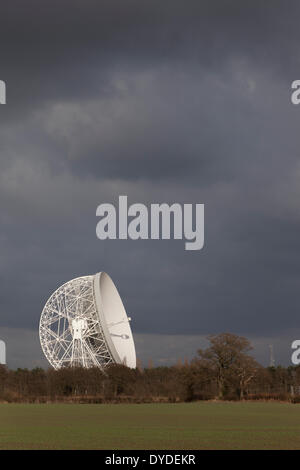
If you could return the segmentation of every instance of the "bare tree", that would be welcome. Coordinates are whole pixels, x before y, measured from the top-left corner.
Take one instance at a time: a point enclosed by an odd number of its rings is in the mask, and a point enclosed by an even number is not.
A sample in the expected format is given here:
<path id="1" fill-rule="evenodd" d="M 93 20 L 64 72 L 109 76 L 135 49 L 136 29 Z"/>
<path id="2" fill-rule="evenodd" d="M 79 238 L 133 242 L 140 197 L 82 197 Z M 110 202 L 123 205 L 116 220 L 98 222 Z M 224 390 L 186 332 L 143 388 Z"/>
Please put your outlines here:
<path id="1" fill-rule="evenodd" d="M 257 374 L 258 370 L 261 366 L 255 361 L 255 359 L 250 356 L 246 355 L 241 355 L 236 362 L 231 372 L 237 377 L 238 381 L 239 398 L 242 400 L 244 397 L 245 391 L 247 387 Z"/>
<path id="2" fill-rule="evenodd" d="M 209 366 L 216 377 L 218 389 L 218 398 L 221 399 L 224 397 L 225 387 L 226 382 L 234 372 L 239 371 L 240 377 L 240 381 L 244 391 L 245 382 L 248 378 L 248 370 L 247 363 L 250 368 L 250 360 L 247 354 L 252 348 L 250 343 L 246 338 L 228 333 L 224 333 L 217 335 L 212 335 L 208 336 L 211 345 L 205 350 L 199 349 L 198 351 L 198 355 L 201 360 Z"/>

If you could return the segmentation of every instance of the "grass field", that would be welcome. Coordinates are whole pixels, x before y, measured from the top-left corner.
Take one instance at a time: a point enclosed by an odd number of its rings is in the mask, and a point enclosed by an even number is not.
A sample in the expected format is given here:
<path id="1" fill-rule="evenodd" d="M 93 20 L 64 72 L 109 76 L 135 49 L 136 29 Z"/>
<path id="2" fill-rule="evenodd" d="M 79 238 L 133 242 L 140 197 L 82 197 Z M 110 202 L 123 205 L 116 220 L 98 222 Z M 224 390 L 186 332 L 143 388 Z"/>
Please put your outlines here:
<path id="1" fill-rule="evenodd" d="M 151 449 L 300 449 L 300 405 L 273 403 L 226 403 L 198 402 L 187 404 L 98 405 L 76 405 L 52 404 L 46 405 L 0 404 L 0 449 Z"/>

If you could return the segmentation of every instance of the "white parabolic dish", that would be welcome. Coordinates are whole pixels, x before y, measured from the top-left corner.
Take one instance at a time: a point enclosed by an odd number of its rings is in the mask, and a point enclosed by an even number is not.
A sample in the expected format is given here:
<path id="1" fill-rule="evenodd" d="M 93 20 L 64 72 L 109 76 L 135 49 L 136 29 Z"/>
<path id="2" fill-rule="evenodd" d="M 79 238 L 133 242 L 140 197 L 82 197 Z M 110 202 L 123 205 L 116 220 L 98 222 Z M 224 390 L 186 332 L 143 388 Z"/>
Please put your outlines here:
<path id="1" fill-rule="evenodd" d="M 39 331 L 41 344 L 44 354 L 52 366 L 56 369 L 66 366 L 98 367 L 103 368 L 112 363 L 123 364 L 131 368 L 136 368 L 136 356 L 133 338 L 128 318 L 122 301 L 115 285 L 109 275 L 103 272 L 90 276 L 85 276 L 74 279 L 64 284 L 53 293 L 46 303 L 41 315 Z"/>

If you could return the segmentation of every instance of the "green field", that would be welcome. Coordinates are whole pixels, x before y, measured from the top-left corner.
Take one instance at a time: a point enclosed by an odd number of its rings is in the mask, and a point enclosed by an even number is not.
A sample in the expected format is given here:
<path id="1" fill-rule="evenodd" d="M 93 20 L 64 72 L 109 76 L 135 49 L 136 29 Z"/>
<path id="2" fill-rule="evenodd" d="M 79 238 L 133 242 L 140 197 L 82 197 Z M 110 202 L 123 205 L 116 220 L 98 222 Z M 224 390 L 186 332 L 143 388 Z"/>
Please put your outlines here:
<path id="1" fill-rule="evenodd" d="M 0 404 L 0 449 L 178 449 L 300 449 L 300 405 L 273 403 L 228 403 L 199 402 L 187 404 L 96 405 L 51 404 L 47 405 L 9 404 Z"/>

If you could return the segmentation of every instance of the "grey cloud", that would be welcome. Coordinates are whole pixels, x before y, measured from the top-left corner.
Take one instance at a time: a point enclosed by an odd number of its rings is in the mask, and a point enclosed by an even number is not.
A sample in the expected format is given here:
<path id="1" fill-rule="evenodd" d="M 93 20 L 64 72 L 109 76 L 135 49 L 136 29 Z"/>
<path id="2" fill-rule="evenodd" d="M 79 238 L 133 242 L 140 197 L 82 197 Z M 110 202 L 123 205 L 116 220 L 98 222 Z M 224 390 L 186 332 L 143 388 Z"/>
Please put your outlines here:
<path id="1" fill-rule="evenodd" d="M 58 285 L 76 276 L 106 270 L 112 275 L 134 320 L 134 330 L 139 335 L 151 335 L 146 347 L 157 349 L 157 358 L 169 360 L 190 350 L 189 339 L 221 331 L 230 331 L 257 339 L 262 347 L 271 335 L 279 339 L 282 331 L 297 329 L 299 304 L 299 180 L 298 145 L 299 109 L 290 103 L 290 83 L 298 77 L 297 49 L 299 41 L 298 2 L 273 1 L 269 6 L 260 2 L 215 1 L 102 1 L 72 2 L 64 0 L 41 5 L 35 1 L 9 3 L 1 13 L 0 26 L 0 78 L 7 80 L 8 104 L 0 108 L 0 282 L 0 325 L 4 328 L 36 329 L 43 303 Z M 186 252 L 182 241 L 98 241 L 95 235 L 97 205 L 103 202 L 117 203 L 118 194 L 127 194 L 130 202 L 205 202 L 205 248 L 196 254 Z M 184 335 L 183 343 L 163 340 L 163 336 Z M 23 344 L 30 340 L 24 334 Z"/>
<path id="2" fill-rule="evenodd" d="M 41 7 L 36 0 L 30 0 L 25 5 L 20 1 L 4 5 L 1 12 L 0 37 L 1 71 L 9 85 L 10 104 L 8 116 L 16 106 L 19 118 L 23 115 L 24 107 L 29 110 L 41 103 L 66 97 L 76 100 L 80 97 L 95 96 L 99 93 L 110 93 L 110 75 L 124 69 L 131 73 L 134 68 L 155 68 L 158 64 L 178 63 L 186 69 L 194 63 L 217 73 L 232 59 L 247 58 L 252 64 L 269 68 L 270 72 L 290 76 L 298 73 L 294 59 L 299 39 L 298 21 L 299 5 L 297 1 L 289 1 L 289 9 L 279 0 L 274 1 L 269 5 L 251 1 L 238 2 L 233 0 L 199 2 L 192 0 L 187 3 L 180 0 L 153 1 L 129 0 L 125 2 L 118 0 L 75 2 L 70 0 L 46 2 Z"/>

